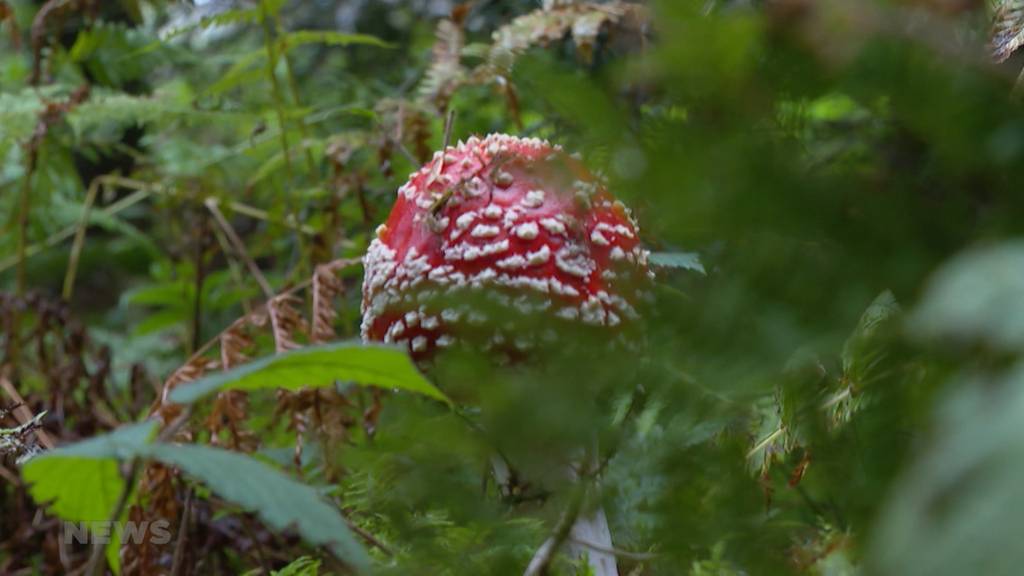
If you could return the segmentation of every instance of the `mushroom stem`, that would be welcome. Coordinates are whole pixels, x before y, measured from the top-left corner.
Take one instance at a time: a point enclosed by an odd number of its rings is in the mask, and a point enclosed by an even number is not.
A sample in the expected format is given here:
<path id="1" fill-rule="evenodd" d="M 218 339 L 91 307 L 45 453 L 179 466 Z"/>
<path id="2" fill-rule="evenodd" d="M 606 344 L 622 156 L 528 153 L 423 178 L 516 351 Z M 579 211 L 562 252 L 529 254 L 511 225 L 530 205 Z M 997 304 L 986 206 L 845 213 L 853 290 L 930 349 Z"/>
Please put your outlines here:
<path id="1" fill-rule="evenodd" d="M 599 506 L 587 514 L 578 516 L 571 529 L 567 543 L 571 557 L 585 556 L 594 576 L 618 576 L 618 570 L 608 522 L 603 507 Z"/>
<path id="2" fill-rule="evenodd" d="M 531 560 L 523 576 L 539 576 L 544 574 L 554 558 L 558 550 L 568 537 L 575 522 L 579 515 L 586 491 L 584 487 L 579 486 L 570 497 L 569 503 L 552 533 L 537 550 Z"/>

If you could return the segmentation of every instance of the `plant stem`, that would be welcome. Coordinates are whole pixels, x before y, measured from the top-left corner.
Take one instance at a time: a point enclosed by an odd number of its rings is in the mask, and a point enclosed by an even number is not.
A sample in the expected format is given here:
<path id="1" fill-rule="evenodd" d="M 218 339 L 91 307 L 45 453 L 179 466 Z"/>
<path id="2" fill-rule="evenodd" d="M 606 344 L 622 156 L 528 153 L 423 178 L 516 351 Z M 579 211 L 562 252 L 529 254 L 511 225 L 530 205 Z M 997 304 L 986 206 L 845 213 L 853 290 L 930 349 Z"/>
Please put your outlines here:
<path id="1" fill-rule="evenodd" d="M 82 213 L 75 235 L 70 255 L 69 263 L 65 276 L 62 292 L 62 298 L 69 303 L 71 299 L 78 266 L 85 239 L 86 230 L 88 226 L 89 216 L 102 181 L 97 177 L 89 186 L 83 206 Z"/>
<path id="2" fill-rule="evenodd" d="M 190 354 L 200 345 L 202 328 L 202 291 L 205 277 L 204 256 L 205 230 L 207 219 L 203 217 L 203 212 L 198 212 L 199 225 L 195 228 L 194 278 L 194 294 L 192 326 L 189 345 Z"/>
<path id="3" fill-rule="evenodd" d="M 261 19 L 264 31 L 264 42 L 268 60 L 266 72 L 272 86 L 272 93 L 279 127 L 286 179 L 286 187 L 294 185 L 289 142 L 288 143 L 285 108 L 281 87 L 275 71 L 277 59 L 273 38 L 273 29 L 271 23 L 271 16 L 267 8 L 266 1 L 261 0 L 260 4 L 261 12 Z M 306 262 L 307 257 L 304 249 L 301 234 L 296 233 L 295 237 L 297 253 L 299 254 L 299 271 L 304 275 L 307 269 Z M 299 223 L 299 211 L 297 198 L 294 191 L 287 192 L 289 210 L 295 222 Z"/>
<path id="4" fill-rule="evenodd" d="M 109 525 L 114 526 L 119 521 L 125 510 L 130 497 L 134 490 L 134 486 L 141 467 L 141 463 L 138 458 L 133 458 L 130 463 L 128 471 L 124 478 L 124 487 L 115 508 L 110 517 Z M 85 572 L 85 576 L 101 576 L 106 565 L 104 552 L 107 547 L 101 543 L 94 543 Z"/>
<path id="5" fill-rule="evenodd" d="M 204 202 L 225 234 L 232 245 L 239 258 L 241 258 L 259 285 L 265 296 L 268 300 L 274 298 L 274 292 L 262 272 L 248 253 L 243 242 L 226 219 L 218 208 L 216 199 L 210 197 Z"/>
<path id="6" fill-rule="evenodd" d="M 19 201 L 17 250 L 16 255 L 17 268 L 16 279 L 16 292 L 17 296 L 23 296 L 26 288 L 27 231 L 30 212 L 30 205 L 29 200 L 31 189 L 31 185 L 35 164 L 35 154 L 30 151 L 30 158 L 26 166 L 26 172 L 22 187 Z"/>
<path id="7" fill-rule="evenodd" d="M 578 485 L 571 495 L 569 502 L 552 533 L 534 554 L 523 576 L 539 576 L 545 573 L 553 560 L 558 550 L 568 537 L 573 525 L 580 513 L 586 490 L 583 485 Z"/>
<path id="8" fill-rule="evenodd" d="M 119 186 L 137 191 L 132 194 L 98 211 L 105 216 L 114 216 L 154 194 L 177 195 L 178 190 L 160 185 L 115 176 L 101 177 L 101 184 Z M 238 213 L 263 221 L 281 225 L 310 236 L 316 232 L 313 228 L 299 224 L 293 219 L 289 218 L 282 222 L 276 222 L 268 212 L 236 201 L 230 201 L 227 206 Z M 44 241 L 25 247 L 25 259 L 33 257 L 45 249 L 54 247 L 76 234 L 78 228 L 78 224 L 67 227 L 53 234 Z M 16 255 L 0 261 L 0 273 L 18 264 L 19 260 Z"/>
<path id="9" fill-rule="evenodd" d="M 281 57 L 284 64 L 290 95 L 295 106 L 301 108 L 301 102 L 298 93 L 297 82 L 287 54 L 287 47 L 282 45 Z M 303 144 L 307 165 L 307 169 L 311 178 L 317 177 L 317 171 L 315 161 L 307 145 Z M 299 121 L 298 124 L 301 136 L 304 142 L 308 140 L 308 131 L 305 121 Z M 275 26 L 278 32 L 278 35 L 283 37 L 283 28 L 279 14 L 275 16 Z"/>

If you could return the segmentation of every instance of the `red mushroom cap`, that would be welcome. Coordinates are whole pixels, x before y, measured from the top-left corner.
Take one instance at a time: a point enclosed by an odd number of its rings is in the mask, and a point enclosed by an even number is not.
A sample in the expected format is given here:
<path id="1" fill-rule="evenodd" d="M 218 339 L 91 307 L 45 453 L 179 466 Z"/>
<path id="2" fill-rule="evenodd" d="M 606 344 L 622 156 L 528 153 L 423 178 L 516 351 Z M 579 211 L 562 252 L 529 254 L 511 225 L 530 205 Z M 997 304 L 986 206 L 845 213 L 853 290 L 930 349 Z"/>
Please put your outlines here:
<path id="1" fill-rule="evenodd" d="M 639 243 L 638 229 L 625 206 L 610 195 L 599 180 L 578 161 L 545 141 L 493 133 L 482 140 L 475 137 L 439 152 L 398 190 L 397 199 L 386 223 L 379 226 L 365 258 L 362 335 L 365 340 L 406 343 L 415 358 L 423 358 L 461 338 L 460 325 L 486 325 L 487 319 L 479 310 L 436 305 L 438 298 L 466 289 L 483 291 L 515 314 L 542 312 L 566 321 L 613 327 L 636 317 L 637 281 L 650 276 L 646 252 Z M 499 344 L 505 336 L 494 332 L 493 340 Z"/>

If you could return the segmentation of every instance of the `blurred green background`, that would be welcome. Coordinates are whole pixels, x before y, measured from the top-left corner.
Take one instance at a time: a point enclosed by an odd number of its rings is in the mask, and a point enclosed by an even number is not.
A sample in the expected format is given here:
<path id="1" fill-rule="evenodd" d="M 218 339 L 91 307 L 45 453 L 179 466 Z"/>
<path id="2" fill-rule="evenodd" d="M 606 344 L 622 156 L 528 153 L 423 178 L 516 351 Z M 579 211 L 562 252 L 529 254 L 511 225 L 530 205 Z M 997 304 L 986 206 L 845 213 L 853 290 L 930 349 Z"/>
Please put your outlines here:
<path id="1" fill-rule="evenodd" d="M 1024 283 L 1024 112 L 1016 86 L 1024 6 L 1014 0 L 660 0 L 651 2 L 416 1 L 0 1 L 0 362 L 33 409 L 52 412 L 47 428 L 64 441 L 87 437 L 144 416 L 162 381 L 205 343 L 268 296 L 249 266 L 256 265 L 274 294 L 302 283 L 320 263 L 361 255 L 405 178 L 442 145 L 445 113 L 455 109 L 454 139 L 494 132 L 543 137 L 579 152 L 637 214 L 646 247 L 661 255 L 654 300 L 644 313 L 641 351 L 611 353 L 582 334 L 546 362 L 501 369 L 468 354 L 443 358 L 427 372 L 431 380 L 463 403 L 455 412 L 418 398 L 358 393 L 333 422 L 311 424 L 300 466 L 302 478 L 336 501 L 353 523 L 387 545 L 372 552 L 380 574 L 520 574 L 573 492 L 559 468 L 596 436 L 604 468 L 598 499 L 608 514 L 622 574 L 1011 575 L 1024 565 L 1017 537 L 1024 508 Z M 216 563 L 197 552 L 192 573 L 238 573 L 253 569 L 332 570 L 296 538 L 236 527 L 237 511 L 208 498 L 196 520 L 195 550 L 220 550 Z M 53 526 L 40 521 L 23 485 L 0 483 L 0 573 L 64 573 Z M 246 449 L 291 471 L 298 407 L 255 394 L 243 419 L 256 438 Z M 339 338 L 358 337 L 360 268 L 344 268 L 334 327 Z M 504 497 L 485 480 L 495 450 L 514 463 L 522 492 Z M 213 198 L 246 248 L 239 251 L 207 205 Z M 262 333 L 250 344 L 253 356 L 273 353 L 272 338 Z M 584 564 L 565 557 L 551 572 L 584 575 Z M 198 425 L 197 442 L 214 441 Z"/>

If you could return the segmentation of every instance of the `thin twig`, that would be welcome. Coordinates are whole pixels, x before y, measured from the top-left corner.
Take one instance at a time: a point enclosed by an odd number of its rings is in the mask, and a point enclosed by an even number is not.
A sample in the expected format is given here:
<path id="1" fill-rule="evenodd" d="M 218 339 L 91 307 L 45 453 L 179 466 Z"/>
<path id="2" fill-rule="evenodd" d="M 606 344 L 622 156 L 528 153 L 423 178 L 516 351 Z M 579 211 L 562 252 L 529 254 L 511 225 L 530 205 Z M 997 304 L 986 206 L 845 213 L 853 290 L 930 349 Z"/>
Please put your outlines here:
<path id="1" fill-rule="evenodd" d="M 404 143 L 399 140 L 392 139 L 392 143 L 396 146 L 396 148 L 409 162 L 413 167 L 417 167 L 420 163 L 420 162 L 404 144 Z"/>
<path id="2" fill-rule="evenodd" d="M 74 235 L 78 228 L 77 224 L 67 227 L 52 235 L 43 242 L 26 247 L 24 255 L 25 259 L 32 257 L 46 249 L 56 246 Z M 107 207 L 101 211 L 104 215 L 112 216 L 138 203 L 150 195 L 151 191 L 138 191 Z M 15 256 L 0 261 L 0 273 L 15 265 L 21 260 Z"/>
<path id="3" fill-rule="evenodd" d="M 11 484 L 15 486 L 21 486 L 21 482 L 20 477 L 16 475 L 9 470 L 5 466 L 0 465 L 0 478 L 2 478 Z"/>
<path id="4" fill-rule="evenodd" d="M 288 141 L 284 100 L 279 80 L 275 69 L 277 58 L 274 47 L 273 30 L 271 23 L 271 16 L 268 9 L 266 0 L 260 0 L 261 22 L 263 26 L 265 47 L 268 59 L 266 73 L 271 83 L 273 100 L 279 126 L 286 180 L 286 184 L 291 187 L 294 183 L 291 161 L 290 145 Z M 289 210 L 295 222 L 299 222 L 299 211 L 297 193 L 291 190 L 288 201 Z M 300 256 L 299 270 L 305 270 L 306 255 L 303 246 L 302 234 L 296 233 L 295 237 L 297 252 Z"/>
<path id="5" fill-rule="evenodd" d="M 298 90 L 297 83 L 288 55 L 287 46 L 282 45 L 280 56 L 284 64 L 289 89 L 293 102 L 296 107 L 301 108 L 301 103 Z M 303 146 L 306 158 L 307 168 L 311 178 L 317 177 L 316 165 L 311 151 L 308 146 Z M 302 139 L 305 141 L 309 140 L 306 124 L 304 121 L 297 122 Z M 282 33 L 283 26 L 281 21 L 280 14 L 275 14 L 274 21 L 278 34 Z"/>
<path id="6" fill-rule="evenodd" d="M 195 234 L 194 270 L 195 268 L 193 295 L 194 299 L 193 303 L 191 332 L 188 350 L 192 351 L 200 344 L 202 328 L 202 294 L 205 277 L 205 261 L 204 257 L 205 231 L 207 220 L 200 211 L 199 216 L 199 225 L 194 228 Z"/>
<path id="7" fill-rule="evenodd" d="M 551 535 L 537 550 L 531 560 L 523 576 L 539 576 L 545 573 L 553 560 L 558 550 L 568 537 L 575 522 L 580 513 L 586 490 L 583 486 L 577 486 L 570 498 L 569 503 L 559 520 Z"/>
<path id="8" fill-rule="evenodd" d="M 456 112 L 454 108 L 450 108 L 448 112 L 445 123 L 444 132 L 443 149 L 447 149 L 451 142 L 455 119 L 456 117 Z"/>
<path id="9" fill-rule="evenodd" d="M 156 442 L 160 443 L 165 442 L 170 442 L 181 428 L 185 425 L 191 416 L 191 408 L 190 406 L 184 409 L 182 413 L 161 430 L 156 439 Z"/>
<path id="10" fill-rule="evenodd" d="M 350 529 L 365 540 L 366 542 L 382 551 L 386 555 L 389 557 L 395 555 L 392 549 L 377 538 L 371 533 L 360 527 L 346 517 L 345 519 Z"/>
<path id="11" fill-rule="evenodd" d="M 184 553 L 189 527 L 191 506 L 192 506 L 193 491 L 190 487 L 187 492 L 180 523 L 178 537 L 175 546 L 170 576 L 179 576 L 183 567 Z"/>
<path id="12" fill-rule="evenodd" d="M 128 188 L 137 191 L 98 211 L 105 216 L 112 217 L 144 200 L 153 194 L 178 195 L 178 189 L 117 176 L 101 177 L 101 183 Z M 275 221 L 267 211 L 234 201 L 225 204 L 233 211 L 260 220 L 284 226 L 307 235 L 313 235 L 317 232 L 310 226 L 298 224 L 290 216 L 282 222 Z M 43 241 L 26 247 L 24 257 L 28 259 L 40 253 L 45 249 L 54 247 L 75 235 L 79 225 L 75 224 L 67 227 L 53 234 Z M 18 255 L 14 255 L 0 261 L 0 273 L 18 264 L 20 260 Z"/>
<path id="13" fill-rule="evenodd" d="M 268 300 L 274 298 L 274 292 L 262 272 L 248 253 L 243 242 L 223 215 L 219 209 L 215 198 L 208 198 L 204 203 L 212 214 L 232 245 L 237 255 L 245 264 L 260 286 L 265 296 Z"/>
<path id="14" fill-rule="evenodd" d="M 14 403 L 18 405 L 14 410 L 14 414 L 20 425 L 23 425 L 33 420 L 35 416 L 26 404 L 24 399 L 19 393 L 7 377 L 6 374 L 0 373 L 0 387 L 4 392 Z M 48 449 L 52 449 L 57 445 L 46 431 L 41 428 L 37 427 L 34 431 L 37 438 L 42 445 Z"/>
<path id="15" fill-rule="evenodd" d="M 595 551 L 614 555 L 619 557 L 637 561 L 649 561 L 657 558 L 659 556 L 654 553 L 643 553 L 631 552 L 603 546 L 597 544 L 577 537 L 569 536 L 568 540 L 576 544 Z"/>
<path id="16" fill-rule="evenodd" d="M 244 291 L 245 284 L 239 264 L 238 260 L 233 253 L 234 251 L 231 247 L 224 233 L 218 225 L 213 228 L 214 235 L 222 251 L 225 255 L 229 270 L 233 281 L 240 290 Z M 249 299 L 247 298 L 240 301 L 246 316 L 250 315 L 253 311 Z"/>
<path id="17" fill-rule="evenodd" d="M 70 301 L 73 293 L 73 288 L 77 272 L 79 261 L 84 244 L 86 230 L 88 226 L 89 216 L 96 197 L 100 188 L 101 180 L 97 177 L 89 186 L 83 206 L 82 213 L 75 235 L 70 255 L 68 267 L 65 276 L 62 292 L 62 298 L 66 301 Z"/>
<path id="18" fill-rule="evenodd" d="M 109 525 L 115 525 L 120 519 L 134 490 L 134 486 L 141 466 L 139 458 L 133 458 L 130 463 L 128 471 L 124 479 L 124 486 L 115 508 L 110 517 Z M 93 546 L 85 572 L 86 576 L 100 576 L 105 568 L 105 554 L 106 544 L 97 541 Z"/>
<path id="19" fill-rule="evenodd" d="M 24 295 L 26 284 L 27 238 L 27 233 L 30 210 L 30 204 L 29 200 L 32 178 L 35 171 L 36 152 L 33 148 L 28 151 L 29 158 L 26 164 L 26 170 L 20 196 L 17 223 L 18 229 L 16 255 L 17 268 L 16 279 L 16 294 L 20 296 Z"/>

